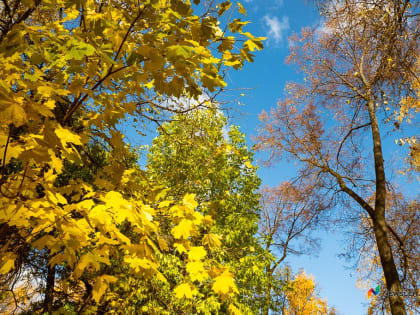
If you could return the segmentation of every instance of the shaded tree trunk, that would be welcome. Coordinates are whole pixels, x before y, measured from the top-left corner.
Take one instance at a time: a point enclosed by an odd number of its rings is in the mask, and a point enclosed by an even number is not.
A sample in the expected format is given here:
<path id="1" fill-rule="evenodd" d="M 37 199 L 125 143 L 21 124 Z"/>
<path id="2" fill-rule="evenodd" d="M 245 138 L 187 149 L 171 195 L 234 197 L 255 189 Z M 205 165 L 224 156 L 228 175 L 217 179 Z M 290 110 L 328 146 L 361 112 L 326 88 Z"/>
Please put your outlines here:
<path id="1" fill-rule="evenodd" d="M 55 265 L 52 266 L 48 265 L 45 295 L 43 306 L 43 312 L 45 312 L 48 314 L 52 314 L 53 306 L 54 293 L 55 275 L 56 271 L 55 269 Z"/>

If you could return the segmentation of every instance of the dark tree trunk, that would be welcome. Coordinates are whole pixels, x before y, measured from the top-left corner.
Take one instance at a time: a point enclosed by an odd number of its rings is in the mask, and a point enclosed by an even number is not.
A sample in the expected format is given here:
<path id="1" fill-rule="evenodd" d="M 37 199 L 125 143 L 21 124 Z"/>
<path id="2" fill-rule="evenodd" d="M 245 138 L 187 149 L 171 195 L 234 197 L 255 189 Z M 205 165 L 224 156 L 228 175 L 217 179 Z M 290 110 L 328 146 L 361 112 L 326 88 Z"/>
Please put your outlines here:
<path id="1" fill-rule="evenodd" d="M 55 265 L 52 266 L 48 265 L 46 284 L 45 296 L 43 306 L 43 312 L 45 312 L 50 315 L 51 313 L 52 315 L 53 307 L 54 292 L 55 276 Z"/>
<path id="2" fill-rule="evenodd" d="M 386 196 L 386 182 L 380 132 L 379 129 L 376 115 L 374 102 L 370 100 L 367 105 L 371 122 L 375 171 L 376 185 L 375 207 L 373 215 L 371 213 L 375 237 L 384 274 L 388 291 L 401 292 L 401 285 L 387 234 L 388 230 L 386 226 L 385 212 Z M 406 315 L 405 307 L 403 297 L 399 296 L 389 296 L 389 302 L 392 315 Z"/>

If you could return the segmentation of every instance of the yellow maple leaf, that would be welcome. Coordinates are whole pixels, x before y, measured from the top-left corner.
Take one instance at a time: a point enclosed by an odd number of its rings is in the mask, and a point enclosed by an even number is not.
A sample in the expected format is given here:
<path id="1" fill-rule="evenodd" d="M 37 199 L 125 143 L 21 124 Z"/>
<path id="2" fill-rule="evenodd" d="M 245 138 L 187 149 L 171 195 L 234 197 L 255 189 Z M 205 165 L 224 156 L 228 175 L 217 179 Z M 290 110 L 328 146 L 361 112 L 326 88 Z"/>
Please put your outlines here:
<path id="1" fill-rule="evenodd" d="M 239 10 L 238 10 L 240 14 L 242 14 L 246 16 L 247 14 L 246 10 L 241 3 L 238 2 L 237 4 L 239 8 Z"/>
<path id="2" fill-rule="evenodd" d="M 170 211 L 171 214 L 175 217 L 183 217 L 184 215 L 183 207 L 182 207 L 179 205 L 175 205 L 171 207 L 169 211 Z"/>
<path id="3" fill-rule="evenodd" d="M 55 244 L 56 240 L 56 238 L 48 234 L 43 236 L 31 244 L 35 247 L 36 247 L 41 250 L 42 249 L 47 246 L 50 247 Z"/>
<path id="4" fill-rule="evenodd" d="M 130 267 L 131 268 L 136 272 L 138 272 L 146 270 L 150 270 L 154 271 L 157 267 L 156 263 L 155 263 L 150 260 L 144 258 L 130 257 L 124 257 L 124 262 L 128 263 Z"/>
<path id="5" fill-rule="evenodd" d="M 163 239 L 159 237 L 157 239 L 159 247 L 162 251 L 168 251 L 169 249 L 167 242 Z"/>
<path id="6" fill-rule="evenodd" d="M 190 299 L 197 293 L 195 289 L 192 289 L 191 285 L 187 283 L 183 283 L 175 288 L 174 290 L 175 296 L 179 299 L 186 298 Z"/>
<path id="7" fill-rule="evenodd" d="M 158 205 L 158 207 L 159 209 L 168 207 L 169 206 L 174 202 L 170 200 L 165 200 L 161 202 Z"/>
<path id="8" fill-rule="evenodd" d="M 187 263 L 186 268 L 186 269 L 189 274 L 192 281 L 196 281 L 196 280 L 201 282 L 207 279 L 208 275 L 204 267 L 204 266 L 203 262 L 199 261 L 194 261 Z"/>
<path id="9" fill-rule="evenodd" d="M 8 147 L 6 153 L 5 164 L 8 164 L 11 158 L 18 158 L 20 154 L 24 151 L 24 147 L 22 145 L 18 145 L 9 142 Z M 4 138 L 0 136 L 0 148 L 1 148 L 1 145 L 5 144 L 7 140 L 6 141 L 7 137 Z M 0 149 L 3 151 L 2 153 L 4 154 L 4 149 Z"/>
<path id="10" fill-rule="evenodd" d="M 48 86 L 42 85 L 44 86 L 39 86 L 37 89 L 38 93 L 43 97 L 48 98 L 50 98 L 53 93 L 54 95 L 54 87 L 50 86 Z"/>
<path id="11" fill-rule="evenodd" d="M 96 270 L 98 270 L 100 266 L 98 262 L 97 261 L 97 256 L 90 252 L 86 252 L 80 259 L 77 265 L 74 270 L 74 277 L 79 278 L 87 267 L 92 264 Z"/>
<path id="12" fill-rule="evenodd" d="M 228 271 L 224 271 L 221 275 L 215 278 L 215 281 L 212 287 L 212 290 L 223 298 L 227 297 L 226 296 L 238 293 L 238 290 L 234 281 L 233 275 Z"/>
<path id="13" fill-rule="evenodd" d="M 211 216 L 209 215 L 205 215 L 203 218 L 202 223 L 206 225 L 210 225 L 213 224 L 213 220 Z"/>
<path id="14" fill-rule="evenodd" d="M 19 127 L 26 123 L 27 122 L 27 118 L 25 110 L 19 104 L 15 103 L 10 103 L 12 104 L 8 104 L 4 110 L 0 111 L 0 123 L 3 125 L 7 125 L 11 123 L 13 123 L 15 127 Z"/>
<path id="15" fill-rule="evenodd" d="M 54 131 L 57 136 L 60 140 L 63 146 L 64 147 L 66 143 L 73 143 L 77 145 L 82 145 L 81 138 L 80 136 L 74 133 L 68 129 L 64 128 L 63 128 L 59 125 L 57 125 Z"/>
<path id="16" fill-rule="evenodd" d="M 193 223 L 191 220 L 183 219 L 179 224 L 172 229 L 172 233 L 174 237 L 180 239 L 178 238 L 188 239 L 191 234 L 193 231 L 194 230 Z"/>
<path id="17" fill-rule="evenodd" d="M 188 258 L 192 261 L 198 261 L 204 258 L 207 254 L 206 250 L 201 246 L 193 246 L 188 253 Z"/>
<path id="18" fill-rule="evenodd" d="M 230 314 L 233 315 L 242 315 L 242 313 L 237 307 L 232 304 L 230 304 L 228 309 Z"/>
<path id="19" fill-rule="evenodd" d="M 205 234 L 203 238 L 202 239 L 202 243 L 203 245 L 207 245 L 210 249 L 213 249 L 221 246 L 221 236 L 217 235 L 218 234 L 208 233 L 210 234 Z"/>
<path id="20" fill-rule="evenodd" d="M 183 244 L 177 243 L 175 243 L 174 246 L 178 251 L 180 253 L 186 253 L 187 251 Z"/>
<path id="21" fill-rule="evenodd" d="M 196 200 L 195 202 L 195 195 L 193 194 L 186 194 L 183 199 L 183 203 L 186 208 L 190 211 L 194 211 L 198 204 Z"/>
<path id="22" fill-rule="evenodd" d="M 0 274 L 6 274 L 15 267 L 15 260 L 17 257 L 17 255 L 11 252 L 8 252 L 4 254 L 4 257 L 1 262 L 2 265 L 0 269 Z"/>
<path id="23" fill-rule="evenodd" d="M 99 204 L 101 205 L 97 205 L 91 209 L 91 210 L 88 214 L 90 221 L 96 225 L 97 224 L 101 225 L 112 224 L 112 218 L 106 210 L 107 209 L 105 205 Z"/>

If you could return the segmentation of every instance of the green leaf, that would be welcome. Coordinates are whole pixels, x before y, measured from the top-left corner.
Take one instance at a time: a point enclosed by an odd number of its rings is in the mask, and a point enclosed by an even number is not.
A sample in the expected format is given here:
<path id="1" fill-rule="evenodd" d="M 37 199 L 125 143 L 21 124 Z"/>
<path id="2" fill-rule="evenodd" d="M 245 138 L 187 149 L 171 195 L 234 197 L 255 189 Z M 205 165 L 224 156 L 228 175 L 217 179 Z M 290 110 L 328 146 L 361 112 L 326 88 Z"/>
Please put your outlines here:
<path id="1" fill-rule="evenodd" d="M 74 59 L 75 60 L 80 60 L 84 58 L 86 56 L 90 56 L 94 54 L 95 53 L 95 49 L 92 45 L 82 42 L 80 42 L 76 44 L 78 45 L 73 45 L 67 52 L 65 55 L 65 59 L 68 60 Z"/>
<path id="2" fill-rule="evenodd" d="M 181 45 L 173 45 L 175 46 L 170 46 L 166 49 L 168 49 L 168 55 L 167 53 L 168 58 L 175 59 L 175 60 L 180 57 L 182 57 L 186 59 L 190 57 L 191 56 L 193 52 L 193 48 L 189 46 Z"/>

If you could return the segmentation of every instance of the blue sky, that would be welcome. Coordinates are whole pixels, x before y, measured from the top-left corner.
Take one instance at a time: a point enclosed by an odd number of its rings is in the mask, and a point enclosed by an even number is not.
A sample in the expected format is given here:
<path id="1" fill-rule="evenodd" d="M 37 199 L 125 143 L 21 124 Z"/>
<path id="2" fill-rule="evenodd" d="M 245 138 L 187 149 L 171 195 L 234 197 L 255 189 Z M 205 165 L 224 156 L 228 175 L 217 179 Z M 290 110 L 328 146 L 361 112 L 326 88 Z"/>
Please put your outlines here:
<path id="1" fill-rule="evenodd" d="M 287 81 L 299 80 L 299 76 L 291 66 L 285 64 L 284 61 L 289 52 L 287 39 L 294 32 L 299 32 L 302 27 L 320 25 L 320 16 L 311 1 L 299 0 L 248 0 L 242 2 L 249 15 L 245 18 L 251 22 L 246 29 L 255 35 L 267 37 L 264 50 L 257 54 L 254 63 L 248 64 L 240 71 L 233 71 L 228 74 L 227 81 L 229 91 L 225 94 L 238 97 L 245 106 L 238 107 L 234 102 L 231 106 L 242 111 L 242 115 L 232 111 L 233 117 L 230 122 L 241 126 L 241 130 L 246 133 L 250 144 L 252 143 L 251 136 L 257 134 L 258 123 L 258 114 L 264 109 L 269 111 L 283 95 L 283 90 Z M 345 250 L 343 240 L 345 236 L 338 232 L 325 232 L 319 231 L 319 236 L 322 240 L 322 247 L 316 256 L 289 257 L 288 262 L 295 273 L 302 268 L 309 274 L 313 275 L 320 290 L 320 295 L 327 299 L 329 306 L 335 306 L 341 315 L 357 315 L 366 314 L 368 299 L 365 291 L 356 287 L 357 275 L 354 271 L 348 268 L 353 262 L 346 262 L 336 256 Z M 264 185 L 276 186 L 283 180 L 289 179 L 295 175 L 293 166 L 280 164 L 269 168 L 260 166 L 259 173 Z M 242 93 L 246 93 L 244 97 L 237 96 Z M 238 89 L 246 89 L 240 93 Z"/>

